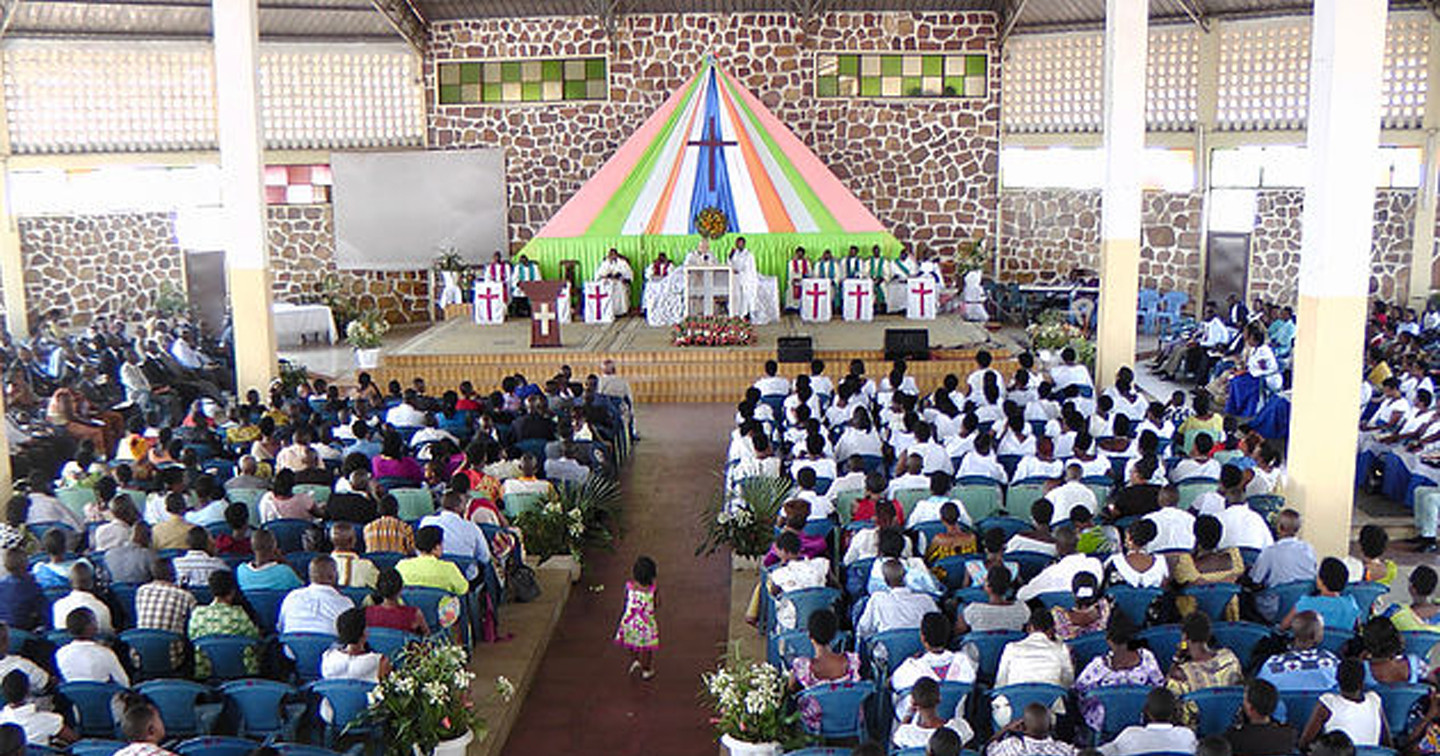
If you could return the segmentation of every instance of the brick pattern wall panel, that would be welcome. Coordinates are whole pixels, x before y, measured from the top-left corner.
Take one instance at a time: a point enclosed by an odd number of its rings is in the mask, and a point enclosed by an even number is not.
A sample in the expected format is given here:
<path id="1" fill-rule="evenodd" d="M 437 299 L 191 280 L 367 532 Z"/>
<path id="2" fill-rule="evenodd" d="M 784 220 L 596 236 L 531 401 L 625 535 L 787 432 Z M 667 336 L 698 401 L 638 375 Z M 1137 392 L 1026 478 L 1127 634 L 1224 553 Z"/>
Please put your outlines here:
<path id="1" fill-rule="evenodd" d="M 78 327 L 89 324 L 95 315 L 126 316 L 148 311 L 163 281 L 184 289 L 183 255 L 175 239 L 173 218 L 167 213 L 119 213 L 77 216 L 38 216 L 18 218 L 17 225 L 25 268 L 25 288 L 28 307 L 33 314 L 59 309 L 61 324 Z"/>
<path id="2" fill-rule="evenodd" d="M 429 316 L 429 287 L 427 271 L 365 271 L 337 270 L 334 260 L 333 208 L 329 205 L 303 205 L 299 206 L 272 206 L 267 209 L 274 296 L 277 301 L 305 302 L 315 300 L 327 280 L 333 278 L 340 283 L 342 292 L 357 299 L 362 308 L 379 307 L 393 323 L 426 322 Z"/>
<path id="3" fill-rule="evenodd" d="M 623 15 L 615 37 L 607 39 L 596 19 L 564 17 L 446 22 L 433 24 L 425 72 L 431 146 L 439 148 L 497 147 L 506 149 L 511 242 L 517 246 L 529 239 L 655 109 L 695 71 L 706 53 L 711 53 L 810 147 L 899 239 L 944 251 L 977 232 L 993 233 L 997 205 L 999 81 L 996 17 L 989 12 L 963 13 L 830 13 L 805 26 L 790 14 Z M 528 107 L 437 106 L 434 61 L 469 58 L 567 57 L 605 54 L 609 58 L 610 99 L 604 102 Z M 815 97 L 815 51 L 941 51 L 989 54 L 987 98 L 889 101 Z"/>

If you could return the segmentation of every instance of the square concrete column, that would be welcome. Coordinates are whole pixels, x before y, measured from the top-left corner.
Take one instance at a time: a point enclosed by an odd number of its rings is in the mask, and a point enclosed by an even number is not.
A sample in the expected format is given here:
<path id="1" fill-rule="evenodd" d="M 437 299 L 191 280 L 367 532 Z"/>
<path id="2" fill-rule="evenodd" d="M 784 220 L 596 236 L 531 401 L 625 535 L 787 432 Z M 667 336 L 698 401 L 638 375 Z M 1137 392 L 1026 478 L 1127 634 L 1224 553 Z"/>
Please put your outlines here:
<path id="1" fill-rule="evenodd" d="M 258 13 L 256 0 L 213 0 L 214 54 L 226 260 L 233 325 L 237 395 L 256 387 L 264 395 L 271 380 L 278 374 L 278 359 L 271 307 L 271 274 L 268 257 L 263 176 L 263 141 L 258 90 Z"/>
<path id="2" fill-rule="evenodd" d="M 1363 366 L 1363 338 L 1369 280 L 1374 187 L 1372 179 L 1380 132 L 1383 58 L 1387 11 L 1386 0 L 1315 0 L 1312 28 L 1307 145 L 1310 162 L 1303 214 L 1297 339 L 1294 354 L 1294 386 L 1289 445 L 1287 496 L 1306 518 L 1303 534 L 1323 557 L 1348 554 Z"/>
<path id="3" fill-rule="evenodd" d="M 1103 127 L 1105 171 L 1101 211 L 1100 288 L 1097 318 L 1096 384 L 1109 386 L 1119 368 L 1133 363 L 1136 350 L 1136 325 L 1141 217 L 1141 163 L 1144 151 L 1146 66 L 1148 46 L 1148 0 L 1106 0 L 1103 84 L 1104 109 Z"/>

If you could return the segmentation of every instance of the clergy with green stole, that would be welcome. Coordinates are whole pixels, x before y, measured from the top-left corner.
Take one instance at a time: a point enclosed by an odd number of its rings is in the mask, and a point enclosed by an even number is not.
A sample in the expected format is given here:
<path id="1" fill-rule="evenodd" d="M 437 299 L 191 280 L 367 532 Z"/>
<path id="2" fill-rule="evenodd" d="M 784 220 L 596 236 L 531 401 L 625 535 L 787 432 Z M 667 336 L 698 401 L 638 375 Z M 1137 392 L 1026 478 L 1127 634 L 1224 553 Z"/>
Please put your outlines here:
<path id="1" fill-rule="evenodd" d="M 851 245 L 848 251 L 847 257 L 842 261 L 842 267 L 843 279 L 857 278 L 863 277 L 864 268 L 864 264 L 862 260 L 859 256 L 859 250 L 857 246 Z"/>
<path id="2" fill-rule="evenodd" d="M 879 245 L 872 246 L 871 256 L 866 260 L 867 268 L 867 276 L 873 281 L 873 287 L 876 297 L 876 310 L 884 313 L 886 300 L 885 285 L 891 278 L 891 263 L 882 255 Z"/>

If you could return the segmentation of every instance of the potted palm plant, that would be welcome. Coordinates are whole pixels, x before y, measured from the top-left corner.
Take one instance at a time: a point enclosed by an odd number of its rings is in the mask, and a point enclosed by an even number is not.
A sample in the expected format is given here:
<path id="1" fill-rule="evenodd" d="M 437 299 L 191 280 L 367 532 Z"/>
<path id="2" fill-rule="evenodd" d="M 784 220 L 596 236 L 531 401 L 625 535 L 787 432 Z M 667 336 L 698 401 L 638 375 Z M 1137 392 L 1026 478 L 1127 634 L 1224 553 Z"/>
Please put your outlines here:
<path id="1" fill-rule="evenodd" d="M 717 670 L 703 675 L 703 692 L 714 708 L 712 722 L 719 733 L 721 742 L 732 756 L 778 756 L 784 747 L 796 739 L 795 725 L 798 716 L 786 708 L 786 678 L 777 668 L 766 663 L 743 659 L 733 644 Z"/>
<path id="2" fill-rule="evenodd" d="M 777 476 L 756 476 L 740 481 L 734 488 L 721 484 L 720 491 L 701 512 L 701 525 L 705 534 L 695 552 L 696 556 L 707 556 L 725 548 L 730 549 L 735 569 L 758 568 L 760 558 L 768 551 L 775 536 L 775 526 L 785 501 L 792 497 L 793 483 L 788 479 Z"/>

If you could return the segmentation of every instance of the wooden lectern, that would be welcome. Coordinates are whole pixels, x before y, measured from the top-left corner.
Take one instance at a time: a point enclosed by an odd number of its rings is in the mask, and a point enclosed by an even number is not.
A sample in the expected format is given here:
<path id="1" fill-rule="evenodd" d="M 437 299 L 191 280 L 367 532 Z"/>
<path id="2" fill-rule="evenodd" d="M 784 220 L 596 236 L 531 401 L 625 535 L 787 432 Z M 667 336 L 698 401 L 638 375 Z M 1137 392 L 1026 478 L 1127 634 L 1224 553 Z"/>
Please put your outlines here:
<path id="1" fill-rule="evenodd" d="M 562 281 L 533 281 L 520 283 L 519 286 L 529 300 L 531 307 L 531 347 L 558 347 L 562 346 L 560 331 L 560 314 L 557 310 L 557 298 L 566 283 Z"/>

